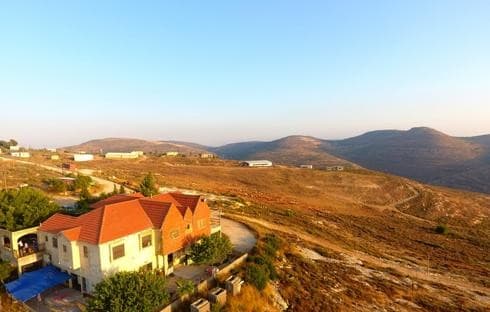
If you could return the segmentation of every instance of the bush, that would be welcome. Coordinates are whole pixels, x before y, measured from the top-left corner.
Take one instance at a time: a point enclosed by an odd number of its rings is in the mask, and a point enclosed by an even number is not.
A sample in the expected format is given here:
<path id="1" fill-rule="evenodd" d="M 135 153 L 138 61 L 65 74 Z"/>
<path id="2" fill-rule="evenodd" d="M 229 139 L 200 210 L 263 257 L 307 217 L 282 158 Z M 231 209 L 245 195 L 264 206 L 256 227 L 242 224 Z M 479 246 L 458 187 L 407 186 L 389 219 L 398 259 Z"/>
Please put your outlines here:
<path id="1" fill-rule="evenodd" d="M 128 312 L 151 312 L 169 303 L 169 296 L 164 278 L 150 271 L 141 271 L 137 272 L 119 272 L 96 285 L 93 296 L 88 303 L 87 311 Z"/>
<path id="2" fill-rule="evenodd" d="M 259 290 L 263 290 L 266 286 L 269 280 L 269 273 L 267 270 L 265 266 L 252 263 L 247 266 L 245 276 L 245 280 L 249 283 L 253 285 Z"/>
<path id="3" fill-rule="evenodd" d="M 232 252 L 232 245 L 228 237 L 223 234 L 215 233 L 214 235 L 208 236 L 203 237 L 198 241 L 192 244 L 190 248 L 190 256 L 193 262 L 197 264 L 208 264 L 210 265 L 219 264 L 225 261 Z"/>
<path id="4" fill-rule="evenodd" d="M 195 285 L 193 281 L 181 279 L 181 280 L 176 281 L 177 289 L 178 294 L 181 296 L 187 295 L 191 295 L 194 293 L 195 289 Z"/>
<path id="5" fill-rule="evenodd" d="M 14 269 L 8 261 L 5 261 L 0 259 L 0 282 L 3 282 L 7 280 L 11 275 L 14 270 Z"/>
<path id="6" fill-rule="evenodd" d="M 437 225 L 436 229 L 435 227 L 435 232 L 438 234 L 444 234 L 442 235 L 448 234 L 449 230 L 447 226 L 445 225 Z"/>

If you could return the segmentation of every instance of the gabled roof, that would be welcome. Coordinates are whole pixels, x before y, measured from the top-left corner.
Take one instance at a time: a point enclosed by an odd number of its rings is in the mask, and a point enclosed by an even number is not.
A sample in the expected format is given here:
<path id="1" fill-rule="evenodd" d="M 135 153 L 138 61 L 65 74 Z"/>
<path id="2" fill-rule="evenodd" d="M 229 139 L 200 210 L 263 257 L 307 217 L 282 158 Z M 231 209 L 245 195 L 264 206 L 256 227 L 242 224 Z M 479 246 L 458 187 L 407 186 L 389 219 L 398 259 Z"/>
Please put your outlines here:
<path id="1" fill-rule="evenodd" d="M 41 224 L 39 230 L 52 233 L 61 233 L 70 240 L 77 240 L 93 244 L 100 244 L 138 232 L 153 227 L 152 222 L 141 205 L 138 199 L 110 204 L 94 209 L 87 213 L 77 217 L 73 217 L 60 214 L 56 214 Z"/>
<path id="2" fill-rule="evenodd" d="M 161 228 L 164 220 L 167 215 L 169 210 L 170 210 L 171 206 L 176 206 L 172 203 L 162 202 L 146 199 L 140 199 L 139 201 L 143 208 L 153 224 L 154 228 Z"/>
<path id="3" fill-rule="evenodd" d="M 189 195 L 176 192 L 169 192 L 171 193 L 167 193 L 161 194 L 151 197 L 151 200 L 161 201 L 166 202 L 170 202 L 174 203 L 177 207 L 186 207 L 190 208 L 193 213 L 198 204 L 202 196 L 198 195 Z M 185 214 L 185 209 L 184 212 Z"/>
<path id="4" fill-rule="evenodd" d="M 137 198 L 143 198 L 144 196 L 140 193 L 134 193 L 132 194 L 120 194 L 114 195 L 102 200 L 95 203 L 90 206 L 93 210 L 94 209 L 110 204 L 116 203 L 133 200 Z"/>
<path id="5" fill-rule="evenodd" d="M 187 213 L 193 214 L 200 200 L 201 196 L 195 195 L 186 195 L 179 193 L 172 193 L 162 194 L 149 198 L 145 198 L 139 193 L 130 195 L 116 195 L 103 200 L 93 205 L 94 209 L 80 216 L 76 217 L 66 215 L 58 213 L 47 219 L 39 228 L 40 231 L 64 235 L 69 241 L 80 241 L 95 244 L 100 244 L 151 228 L 160 229 L 172 206 L 179 211 L 184 219 Z"/>

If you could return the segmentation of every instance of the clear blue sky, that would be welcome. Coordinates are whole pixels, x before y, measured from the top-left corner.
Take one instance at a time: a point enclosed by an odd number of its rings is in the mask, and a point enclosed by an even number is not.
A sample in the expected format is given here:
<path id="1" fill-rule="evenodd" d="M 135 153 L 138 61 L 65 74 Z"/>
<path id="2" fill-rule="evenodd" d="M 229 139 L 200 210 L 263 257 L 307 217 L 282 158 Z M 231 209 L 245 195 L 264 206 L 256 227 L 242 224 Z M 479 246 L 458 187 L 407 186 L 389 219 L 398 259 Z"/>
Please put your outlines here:
<path id="1" fill-rule="evenodd" d="M 59 146 L 102 137 L 129 137 L 186 140 L 212 145 L 252 139 L 272 139 L 292 134 L 304 134 L 327 138 L 341 138 L 376 129 L 393 128 L 404 129 L 421 125 L 433 127 L 453 135 L 470 135 L 490 133 L 490 1 L 452 0 L 430 1 L 340 1 L 209 1 L 3 1 L 0 8 L 0 138 L 17 138 L 26 146 Z"/>

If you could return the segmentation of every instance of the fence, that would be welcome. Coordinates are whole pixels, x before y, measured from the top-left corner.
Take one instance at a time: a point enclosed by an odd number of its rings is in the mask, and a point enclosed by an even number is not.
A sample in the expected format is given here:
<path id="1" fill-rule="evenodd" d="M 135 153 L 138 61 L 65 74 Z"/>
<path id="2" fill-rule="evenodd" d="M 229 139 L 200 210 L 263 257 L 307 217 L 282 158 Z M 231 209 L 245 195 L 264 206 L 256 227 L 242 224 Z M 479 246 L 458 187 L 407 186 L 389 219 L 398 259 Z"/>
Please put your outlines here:
<path id="1" fill-rule="evenodd" d="M 217 274 L 216 278 L 214 277 L 209 278 L 196 285 L 196 289 L 198 293 L 204 293 L 213 288 L 217 286 L 218 282 L 217 279 L 221 279 L 227 277 L 232 270 L 237 268 L 243 264 L 246 260 L 248 256 L 248 253 L 245 253 L 231 262 L 227 263 L 222 266 Z M 161 310 L 159 312 L 174 312 L 178 311 L 181 306 L 183 302 L 188 297 L 181 297 L 170 304 Z"/>

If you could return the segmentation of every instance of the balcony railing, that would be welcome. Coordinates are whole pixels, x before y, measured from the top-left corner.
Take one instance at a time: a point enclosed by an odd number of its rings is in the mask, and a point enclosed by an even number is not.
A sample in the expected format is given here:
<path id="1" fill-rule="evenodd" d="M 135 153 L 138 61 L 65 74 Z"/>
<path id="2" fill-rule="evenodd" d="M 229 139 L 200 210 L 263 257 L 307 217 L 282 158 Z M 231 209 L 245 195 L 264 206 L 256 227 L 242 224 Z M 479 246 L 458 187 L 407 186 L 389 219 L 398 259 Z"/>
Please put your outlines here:
<path id="1" fill-rule="evenodd" d="M 40 244 L 37 246 L 30 246 L 27 248 L 21 248 L 18 250 L 14 250 L 14 255 L 16 258 L 20 258 L 34 254 L 41 252 L 45 250 L 45 246 L 44 244 Z"/>

